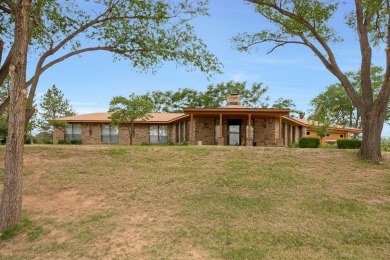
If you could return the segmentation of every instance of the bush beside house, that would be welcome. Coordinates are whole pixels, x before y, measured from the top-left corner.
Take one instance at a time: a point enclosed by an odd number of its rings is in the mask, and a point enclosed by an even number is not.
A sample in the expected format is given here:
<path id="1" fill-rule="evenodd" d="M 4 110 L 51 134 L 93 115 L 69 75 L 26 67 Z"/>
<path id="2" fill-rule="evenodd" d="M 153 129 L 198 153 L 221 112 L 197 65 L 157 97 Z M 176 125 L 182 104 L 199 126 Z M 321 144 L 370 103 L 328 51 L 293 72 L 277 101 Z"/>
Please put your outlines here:
<path id="1" fill-rule="evenodd" d="M 299 139 L 299 147 L 302 148 L 318 148 L 320 145 L 320 138 L 314 137 L 303 137 Z"/>
<path id="2" fill-rule="evenodd" d="M 356 149 L 360 148 L 361 144 L 362 141 L 357 139 L 338 139 L 337 141 L 337 145 L 339 149 Z"/>

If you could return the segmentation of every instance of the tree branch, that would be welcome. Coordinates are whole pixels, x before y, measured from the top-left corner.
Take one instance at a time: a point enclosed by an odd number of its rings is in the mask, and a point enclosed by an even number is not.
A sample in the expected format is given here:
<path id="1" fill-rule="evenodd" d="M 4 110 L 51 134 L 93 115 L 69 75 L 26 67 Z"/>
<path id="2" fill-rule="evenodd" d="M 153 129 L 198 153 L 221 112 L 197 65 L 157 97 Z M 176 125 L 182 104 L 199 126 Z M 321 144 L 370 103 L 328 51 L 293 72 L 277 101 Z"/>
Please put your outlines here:
<path id="1" fill-rule="evenodd" d="M 157 20 L 173 18 L 180 13 L 177 13 L 172 16 L 163 16 L 165 17 L 157 16 L 144 16 L 140 15 L 136 16 L 128 16 L 110 17 L 102 18 L 107 15 L 112 11 L 116 4 L 115 2 L 111 2 L 106 10 L 89 22 L 79 27 L 79 28 L 69 35 L 55 46 L 51 45 L 50 49 L 43 54 L 39 60 L 35 72 L 34 77 L 26 83 L 26 88 L 31 85 L 27 102 L 27 107 L 32 106 L 34 96 L 39 79 L 39 75 L 48 68 L 57 63 L 71 56 L 84 52 L 83 50 L 74 52 L 75 54 L 68 56 L 66 55 L 47 64 L 46 66 L 42 67 L 43 64 L 48 57 L 54 54 L 66 44 L 73 39 L 82 32 L 91 27 L 97 24 L 100 24 L 109 21 L 113 21 L 135 19 L 146 19 Z M 37 72 L 43 69 L 43 71 Z"/>
<path id="2" fill-rule="evenodd" d="M 4 13 L 11 14 L 13 13 L 12 10 L 4 6 L 0 5 L 0 10 L 4 12 Z"/>
<path id="3" fill-rule="evenodd" d="M 16 5 L 13 1 L 9 0 L 3 0 L 3 1 L 9 8 L 12 13 L 16 14 L 17 9 Z"/>
<path id="4" fill-rule="evenodd" d="M 298 35 L 305 43 L 320 59 L 327 69 L 341 81 L 345 89 L 348 93 L 355 106 L 362 105 L 362 103 L 359 96 L 354 89 L 349 80 L 340 69 L 333 53 L 333 52 L 325 40 L 309 22 L 296 14 L 283 9 L 282 4 L 278 6 L 275 1 L 272 3 L 268 1 L 256 0 L 245 0 L 248 2 L 256 4 L 265 6 L 275 10 L 281 14 L 291 19 L 304 26 L 311 33 L 314 38 L 322 47 L 325 51 L 329 58 L 327 58 L 314 46 L 302 33 Z M 283 23 L 271 17 L 271 21 L 275 22 L 289 30 L 292 30 Z M 261 14 L 270 19 L 270 17 L 263 13 Z"/>

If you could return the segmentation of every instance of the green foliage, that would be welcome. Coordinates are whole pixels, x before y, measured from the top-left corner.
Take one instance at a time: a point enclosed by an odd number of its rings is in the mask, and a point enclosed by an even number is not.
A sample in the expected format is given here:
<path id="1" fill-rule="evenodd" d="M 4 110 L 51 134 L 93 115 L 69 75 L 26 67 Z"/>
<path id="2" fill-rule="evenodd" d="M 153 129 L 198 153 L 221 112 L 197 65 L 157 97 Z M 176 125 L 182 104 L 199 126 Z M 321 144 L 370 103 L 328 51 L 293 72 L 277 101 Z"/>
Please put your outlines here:
<path id="1" fill-rule="evenodd" d="M 77 139 L 75 140 L 69 140 L 71 141 L 67 140 L 60 140 L 59 139 L 58 144 L 69 144 L 76 145 L 80 145 L 82 144 L 82 140 L 77 140 Z"/>
<path id="2" fill-rule="evenodd" d="M 92 51 L 106 51 L 112 53 L 114 61 L 125 59 L 134 67 L 142 71 L 149 69 L 154 71 L 162 65 L 163 61 L 171 61 L 190 70 L 197 69 L 209 75 L 220 72 L 221 65 L 216 56 L 207 51 L 205 43 L 195 34 L 195 30 L 189 21 L 199 16 L 207 16 L 207 1 L 199 0 L 194 1 L 144 0 L 105 1 L 99 0 L 88 3 L 88 9 L 84 2 L 74 1 L 33 1 L 29 16 L 37 18 L 38 23 L 32 23 L 29 36 L 29 51 L 42 59 L 45 69 L 39 70 L 35 76 L 39 76 L 48 68 L 68 58 Z M 12 47 L 14 31 L 14 14 L 11 9 L 10 13 L 1 11 L 0 28 L 2 39 L 5 43 L 4 48 L 8 50 Z M 37 63 L 37 69 L 41 68 L 42 64 Z"/>
<path id="3" fill-rule="evenodd" d="M 311 124 L 311 128 L 315 130 L 317 134 L 318 137 L 320 137 L 320 142 L 326 136 L 328 136 L 332 134 L 332 129 L 331 124 L 325 121 L 316 121 Z"/>
<path id="4" fill-rule="evenodd" d="M 6 113 L 0 116 L 0 142 L 5 142 L 8 132 L 7 121 L 7 115 Z"/>
<path id="5" fill-rule="evenodd" d="M 296 109 L 296 105 L 294 101 L 290 99 L 278 98 L 280 99 L 276 100 L 272 106 L 272 108 L 283 109 L 283 108 L 287 108 L 291 109 L 290 116 L 290 117 L 295 118 L 304 118 L 305 114 L 305 112 Z"/>
<path id="6" fill-rule="evenodd" d="M 124 124 L 126 125 L 129 131 L 129 137 L 130 145 L 132 145 L 132 139 L 135 133 L 134 123 L 136 119 L 145 121 L 150 118 L 150 114 L 153 108 L 153 104 L 151 100 L 148 95 L 136 95 L 133 93 L 129 95 L 129 99 L 122 96 L 118 96 L 114 97 L 110 102 L 110 107 L 108 112 L 111 113 L 111 117 L 112 123 L 117 125 Z"/>
<path id="7" fill-rule="evenodd" d="M 35 227 L 27 233 L 27 240 L 31 242 L 48 233 L 49 233 L 49 230 L 46 229 L 41 226 L 37 226 Z"/>
<path id="8" fill-rule="evenodd" d="M 321 93 L 311 100 L 310 104 L 320 117 L 327 117 L 330 122 L 341 125 L 352 127 L 360 128 L 361 124 L 361 117 L 351 101 L 343 87 L 340 83 L 327 86 L 325 91 Z M 380 88 L 383 83 L 384 77 L 384 73 L 383 68 L 374 65 L 371 69 L 371 75 L 374 94 L 375 98 L 379 93 Z M 361 88 L 360 71 L 351 71 L 346 74 L 354 88 L 361 95 L 362 91 Z M 390 121 L 390 102 L 387 109 L 387 115 L 385 120 Z"/>
<path id="9" fill-rule="evenodd" d="M 57 127 L 61 127 L 60 123 L 56 121 L 54 123 L 49 121 L 50 120 L 57 119 L 61 117 L 71 116 L 75 114 L 68 100 L 64 98 L 64 94 L 53 84 L 52 88 L 48 89 L 46 93 L 42 96 L 40 104 L 41 110 L 40 114 L 41 118 L 39 125 L 42 131 L 50 131 L 52 126 Z"/>
<path id="10" fill-rule="evenodd" d="M 79 145 L 82 144 L 82 140 L 76 139 L 75 140 L 71 140 L 70 143 L 71 144 Z"/>
<path id="11" fill-rule="evenodd" d="M 70 144 L 70 142 L 66 140 L 58 140 L 58 144 Z"/>
<path id="12" fill-rule="evenodd" d="M 312 137 L 303 137 L 299 139 L 299 147 L 302 148 L 318 148 L 320 145 L 320 138 Z"/>
<path id="13" fill-rule="evenodd" d="M 168 140 L 168 145 L 172 146 L 176 144 L 171 140 Z"/>
<path id="14" fill-rule="evenodd" d="M 390 29 L 387 24 L 390 18 L 390 6 L 379 0 L 370 1 L 302 0 L 266 0 L 268 1 L 246 0 L 253 4 L 254 10 L 273 25 L 270 29 L 264 29 L 256 33 L 243 33 L 233 38 L 238 50 L 246 52 L 256 48 L 262 44 L 270 46 L 269 54 L 279 47 L 293 44 L 307 47 L 319 60 L 330 73 L 336 77 L 347 93 L 352 103 L 361 114 L 361 125 L 377 124 L 377 128 L 382 129 L 385 121 L 389 120 L 388 113 L 384 113 L 385 109 L 389 112 L 389 103 L 390 91 L 388 91 L 390 80 L 388 76 L 382 78 L 382 83 L 377 89 L 372 70 L 372 47 L 383 48 L 388 56 L 389 50 Z M 337 19 L 340 11 L 349 13 L 346 17 L 346 25 L 354 29 L 356 33 L 355 37 L 359 42 L 359 50 L 356 54 L 361 62 L 358 66 L 362 69 L 357 82 L 362 82 L 360 92 L 356 90 L 352 80 L 342 70 L 338 56 L 336 52 L 335 43 L 343 40 L 336 32 L 341 26 Z M 370 143 L 379 141 L 381 131 L 371 131 L 365 130 L 363 136 L 364 144 L 358 154 L 371 162 L 380 162 L 381 156 L 378 147 L 374 149 L 368 149 Z M 389 75 L 390 71 L 387 65 L 385 75 Z M 332 105 L 331 110 L 334 110 Z"/>
<path id="15" fill-rule="evenodd" d="M 6 240 L 11 238 L 15 236 L 16 232 L 20 230 L 20 225 L 16 225 L 18 224 L 14 225 L 8 228 L 4 228 L 2 231 L 2 232 L 0 236 L 1 240 Z"/>
<path id="16" fill-rule="evenodd" d="M 143 146 L 150 146 L 150 143 L 148 141 L 144 141 L 140 144 Z"/>
<path id="17" fill-rule="evenodd" d="M 28 228 L 32 226 L 33 224 L 31 220 L 29 218 L 25 217 L 26 218 L 23 218 L 21 223 L 20 224 L 16 224 L 8 228 L 4 228 L 0 234 L 0 239 L 3 240 L 7 240 L 14 237 L 14 236 L 24 228 Z"/>
<path id="18" fill-rule="evenodd" d="M 56 128 L 62 132 L 65 137 L 66 140 L 67 137 L 66 130 L 69 124 L 65 121 L 56 120 L 52 120 L 48 122 L 48 125 L 54 128 Z"/>
<path id="19" fill-rule="evenodd" d="M 39 144 L 52 144 L 52 138 L 51 134 L 47 132 L 42 131 L 40 132 L 39 133 L 35 135 L 35 142 Z"/>
<path id="20" fill-rule="evenodd" d="M 233 93 L 239 94 L 241 98 L 241 103 L 243 106 L 256 107 L 267 107 L 268 96 L 264 96 L 268 90 L 268 87 L 263 87 L 261 83 L 255 83 L 250 87 L 247 86 L 247 82 L 239 82 L 229 81 L 213 85 L 209 85 L 204 92 L 186 88 L 177 90 L 176 92 L 170 91 L 154 91 L 148 94 L 152 100 L 154 105 L 153 112 L 182 112 L 184 108 L 188 107 L 191 108 L 199 107 L 204 108 L 216 108 L 224 105 L 227 96 Z"/>
<path id="21" fill-rule="evenodd" d="M 389 152 L 390 152 L 390 137 L 382 137 L 381 141 L 381 145 L 382 151 Z"/>
<path id="22" fill-rule="evenodd" d="M 338 139 L 337 142 L 337 147 L 340 149 L 356 149 L 360 148 L 362 141 L 357 139 Z"/>
<path id="23" fill-rule="evenodd" d="M 290 142 L 289 144 L 288 142 L 288 147 L 291 148 L 299 148 L 299 141 L 298 143 L 296 142 Z"/>

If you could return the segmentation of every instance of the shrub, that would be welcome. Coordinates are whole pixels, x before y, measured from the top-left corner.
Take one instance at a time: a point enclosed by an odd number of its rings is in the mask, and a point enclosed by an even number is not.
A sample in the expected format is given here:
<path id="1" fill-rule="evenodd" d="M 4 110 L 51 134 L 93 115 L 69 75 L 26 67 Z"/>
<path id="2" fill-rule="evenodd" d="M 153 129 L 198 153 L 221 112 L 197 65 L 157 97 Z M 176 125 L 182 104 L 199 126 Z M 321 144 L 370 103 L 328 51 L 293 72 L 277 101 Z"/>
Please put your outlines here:
<path id="1" fill-rule="evenodd" d="M 290 142 L 288 145 L 289 148 L 299 148 L 299 143 L 294 142 Z"/>
<path id="2" fill-rule="evenodd" d="M 318 148 L 320 145 L 320 139 L 316 137 L 303 137 L 299 139 L 299 147 L 302 148 Z"/>
<path id="3" fill-rule="evenodd" d="M 144 146 L 148 146 L 151 144 L 149 142 L 145 141 L 140 144 Z"/>
<path id="4" fill-rule="evenodd" d="M 69 144 L 69 141 L 65 140 L 60 140 L 59 139 L 58 144 Z"/>
<path id="5" fill-rule="evenodd" d="M 77 144 L 75 145 L 79 144 L 82 144 L 82 140 L 72 140 L 71 139 L 70 144 Z"/>
<path id="6" fill-rule="evenodd" d="M 169 140 L 168 142 L 169 143 L 167 144 L 172 146 L 176 144 L 171 140 Z"/>
<path id="7" fill-rule="evenodd" d="M 357 139 L 338 139 L 337 141 L 337 145 L 339 149 L 356 149 L 360 148 L 361 144 L 362 141 Z"/>

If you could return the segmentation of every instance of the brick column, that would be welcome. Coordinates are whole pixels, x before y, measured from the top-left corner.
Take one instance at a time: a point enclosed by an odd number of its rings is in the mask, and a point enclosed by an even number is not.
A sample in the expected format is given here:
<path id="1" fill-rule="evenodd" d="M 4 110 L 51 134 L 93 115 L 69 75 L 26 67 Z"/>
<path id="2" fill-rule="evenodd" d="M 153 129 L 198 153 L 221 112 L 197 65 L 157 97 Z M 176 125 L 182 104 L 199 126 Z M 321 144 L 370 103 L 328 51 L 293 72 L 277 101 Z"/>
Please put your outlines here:
<path id="1" fill-rule="evenodd" d="M 224 144 L 223 129 L 223 125 L 222 114 L 220 114 L 219 125 L 219 131 L 218 144 L 219 146 L 223 146 Z"/>

